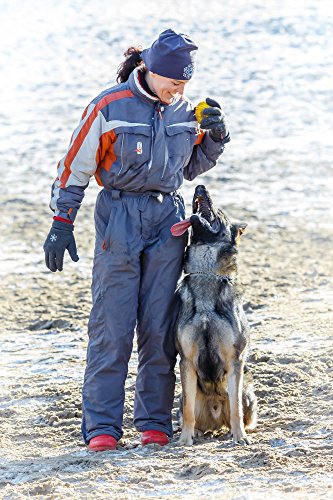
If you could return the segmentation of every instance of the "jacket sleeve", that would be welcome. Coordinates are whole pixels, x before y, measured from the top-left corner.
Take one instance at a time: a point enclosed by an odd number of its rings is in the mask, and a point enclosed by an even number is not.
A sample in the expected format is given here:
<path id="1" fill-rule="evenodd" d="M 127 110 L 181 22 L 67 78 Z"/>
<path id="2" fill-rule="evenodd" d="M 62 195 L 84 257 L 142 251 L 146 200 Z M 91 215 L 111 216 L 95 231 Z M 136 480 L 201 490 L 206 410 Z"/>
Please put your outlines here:
<path id="1" fill-rule="evenodd" d="M 184 168 L 183 173 L 185 179 L 190 181 L 194 179 L 199 175 L 209 170 L 215 166 L 218 159 L 224 150 L 224 145 L 220 142 L 215 142 L 210 136 L 208 132 L 200 131 L 195 145 L 194 146 L 192 154 L 188 163 Z"/>
<path id="2" fill-rule="evenodd" d="M 103 115 L 100 111 L 100 107 L 93 103 L 91 103 L 84 112 L 78 126 L 73 133 L 67 153 L 58 164 L 58 175 L 52 186 L 50 207 L 56 216 L 64 218 L 73 223 L 74 221 L 84 196 L 84 191 L 89 183 L 91 176 L 95 174 L 98 164 L 105 154 L 106 142 L 102 139 L 105 120 Z"/>

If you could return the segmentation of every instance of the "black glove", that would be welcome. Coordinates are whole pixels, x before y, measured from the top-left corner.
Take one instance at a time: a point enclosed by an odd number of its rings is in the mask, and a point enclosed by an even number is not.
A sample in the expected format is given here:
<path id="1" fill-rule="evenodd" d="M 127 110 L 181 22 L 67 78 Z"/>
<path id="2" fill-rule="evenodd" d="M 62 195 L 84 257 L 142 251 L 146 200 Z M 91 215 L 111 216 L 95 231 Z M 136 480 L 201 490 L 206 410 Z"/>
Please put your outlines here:
<path id="1" fill-rule="evenodd" d="M 74 230 L 74 225 L 64 222 L 55 220 L 47 237 L 43 247 L 45 254 L 45 259 L 46 265 L 52 272 L 61 271 L 63 270 L 63 263 L 65 250 L 68 249 L 70 256 L 75 263 L 80 259 L 78 258 L 75 240 L 73 232 Z"/>
<path id="2" fill-rule="evenodd" d="M 230 137 L 227 123 L 225 115 L 220 106 L 216 101 L 210 98 L 206 98 L 206 103 L 210 106 L 202 110 L 203 118 L 199 126 L 204 129 L 208 129 L 211 137 L 215 142 L 220 142 L 224 144 L 230 141 Z"/>

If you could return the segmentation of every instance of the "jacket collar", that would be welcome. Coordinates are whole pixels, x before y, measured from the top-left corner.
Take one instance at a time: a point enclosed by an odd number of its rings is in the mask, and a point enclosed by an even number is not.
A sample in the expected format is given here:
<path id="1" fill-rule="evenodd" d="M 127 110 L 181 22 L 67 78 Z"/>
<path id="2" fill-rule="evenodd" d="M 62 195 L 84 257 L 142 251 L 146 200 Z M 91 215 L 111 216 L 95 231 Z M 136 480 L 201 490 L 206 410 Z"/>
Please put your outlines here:
<path id="1" fill-rule="evenodd" d="M 128 81 L 130 89 L 133 93 L 133 94 L 154 105 L 155 103 L 159 102 L 159 98 L 152 95 L 146 91 L 140 82 L 139 72 L 139 68 L 135 68 L 130 75 Z"/>

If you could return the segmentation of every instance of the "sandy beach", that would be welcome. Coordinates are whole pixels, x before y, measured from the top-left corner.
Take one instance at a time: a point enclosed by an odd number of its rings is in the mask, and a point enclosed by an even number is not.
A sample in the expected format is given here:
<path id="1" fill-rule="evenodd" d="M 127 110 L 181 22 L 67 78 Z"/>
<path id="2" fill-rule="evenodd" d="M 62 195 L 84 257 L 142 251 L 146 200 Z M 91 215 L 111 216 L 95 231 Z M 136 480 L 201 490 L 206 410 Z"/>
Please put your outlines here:
<path id="1" fill-rule="evenodd" d="M 23 79 L 4 90 L 1 112 L 4 124 L 0 130 L 1 209 L 0 228 L 1 263 L 0 272 L 0 497 L 4 499 L 36 498 L 168 498 L 279 499 L 332 499 L 333 477 L 333 424 L 332 391 L 333 348 L 332 217 L 332 139 L 328 132 L 333 109 L 329 83 L 333 65 L 323 49 L 333 28 L 333 19 L 306 0 L 299 2 L 303 9 L 279 10 L 272 1 L 262 12 L 255 3 L 226 4 L 222 14 L 219 1 L 209 0 L 201 19 L 208 33 L 197 22 L 198 1 L 191 3 L 184 29 L 196 32 L 202 46 L 202 64 L 188 94 L 195 102 L 208 95 L 224 98 L 230 120 L 232 140 L 216 168 L 183 187 L 188 215 L 195 184 L 206 184 L 218 206 L 224 209 L 231 219 L 249 224 L 239 247 L 239 276 L 244 288 L 244 305 L 251 328 L 251 351 L 249 362 L 258 399 L 258 427 L 251 435 L 251 446 L 234 446 L 224 433 L 197 438 L 192 448 L 178 446 L 179 429 L 176 415 L 180 386 L 178 366 L 174 416 L 174 437 L 164 449 L 154 444 L 143 448 L 132 422 L 137 355 L 134 347 L 127 380 L 123 438 L 116 452 L 89 453 L 81 438 L 81 391 L 87 343 L 87 322 L 91 306 L 90 285 L 94 238 L 93 211 L 98 186 L 92 181 L 76 222 L 75 232 L 80 260 L 76 265 L 66 255 L 64 272 L 53 274 L 46 269 L 42 247 L 53 217 L 48 208 L 50 185 L 82 108 L 113 78 L 98 66 L 107 48 L 115 47 L 106 64 L 116 67 L 133 34 L 147 44 L 169 23 L 180 29 L 181 23 L 173 12 L 167 18 L 152 12 L 152 2 L 143 13 L 136 6 L 126 14 L 123 6 L 116 26 L 109 31 L 113 10 L 108 10 L 93 23 L 89 17 L 94 11 L 92 1 L 83 7 L 69 43 L 65 36 L 75 16 L 75 0 L 71 2 L 62 28 L 52 28 L 52 15 L 63 12 L 64 2 L 29 18 L 32 27 L 44 26 L 29 36 L 24 32 L 2 50 L 0 62 L 16 52 L 8 71 L 8 81 L 14 82 L 14 69 L 22 66 Z M 229 54 L 208 83 L 204 76 L 220 58 L 219 37 L 228 40 Z M 36 48 L 32 58 L 39 70 L 27 78 L 26 50 Z M 9 24 L 15 3 L 5 2 L 4 15 Z M 16 92 L 20 97 L 19 104 L 11 106 Z M 149 20 L 149 32 L 143 30 L 143 20 Z M 260 10 L 261 22 L 253 20 Z M 218 29 L 212 25 L 215 13 Z M 30 7 L 36 7 L 36 2 L 29 0 Z M 43 71 L 37 63 L 44 61 Z"/>
<path id="2" fill-rule="evenodd" d="M 117 452 L 90 453 L 86 450 L 80 435 L 80 394 L 86 344 L 86 326 L 90 304 L 89 281 L 67 258 L 67 271 L 55 276 L 43 271 L 34 274 L 10 273 L 1 282 L 2 351 L 1 374 L 1 439 L 2 461 L 0 477 L 3 498 L 17 498 L 42 495 L 48 498 L 105 498 L 113 492 L 120 498 L 147 497 L 179 498 L 188 495 L 195 497 L 259 498 L 268 492 L 274 498 L 328 498 L 333 484 L 332 471 L 333 461 L 332 362 L 332 300 L 330 251 L 333 234 L 306 234 L 301 227 L 289 229 L 269 228 L 249 222 L 249 227 L 240 247 L 240 272 L 245 292 L 245 305 L 252 332 L 252 349 L 249 365 L 253 371 L 259 407 L 258 429 L 251 435 L 252 445 L 234 447 L 224 434 L 197 439 L 192 449 L 176 445 L 179 434 L 175 415 L 175 436 L 170 445 L 162 449 L 156 445 L 142 448 L 132 422 L 133 396 L 136 368 L 136 354 L 132 356 L 127 384 L 126 412 L 124 423 L 125 434 Z M 91 253 L 92 230 L 77 235 L 81 253 Z M 23 215 L 20 234 L 28 224 Z M 34 229 L 29 227 L 26 240 Z M 177 395 L 181 392 L 178 378 Z M 18 200 L 17 207 L 23 209 Z"/>

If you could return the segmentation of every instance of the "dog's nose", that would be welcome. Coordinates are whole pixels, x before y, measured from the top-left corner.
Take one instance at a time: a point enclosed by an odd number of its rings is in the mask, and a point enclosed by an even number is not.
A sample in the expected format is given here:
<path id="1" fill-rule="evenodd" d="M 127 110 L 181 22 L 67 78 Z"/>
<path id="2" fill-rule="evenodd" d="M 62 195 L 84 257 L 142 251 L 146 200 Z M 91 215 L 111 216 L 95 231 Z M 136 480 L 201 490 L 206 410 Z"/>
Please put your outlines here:
<path id="1" fill-rule="evenodd" d="M 196 185 L 195 192 L 195 196 L 202 196 L 206 195 L 207 191 L 206 187 L 204 186 L 206 185 L 198 185 L 197 187 Z"/>

